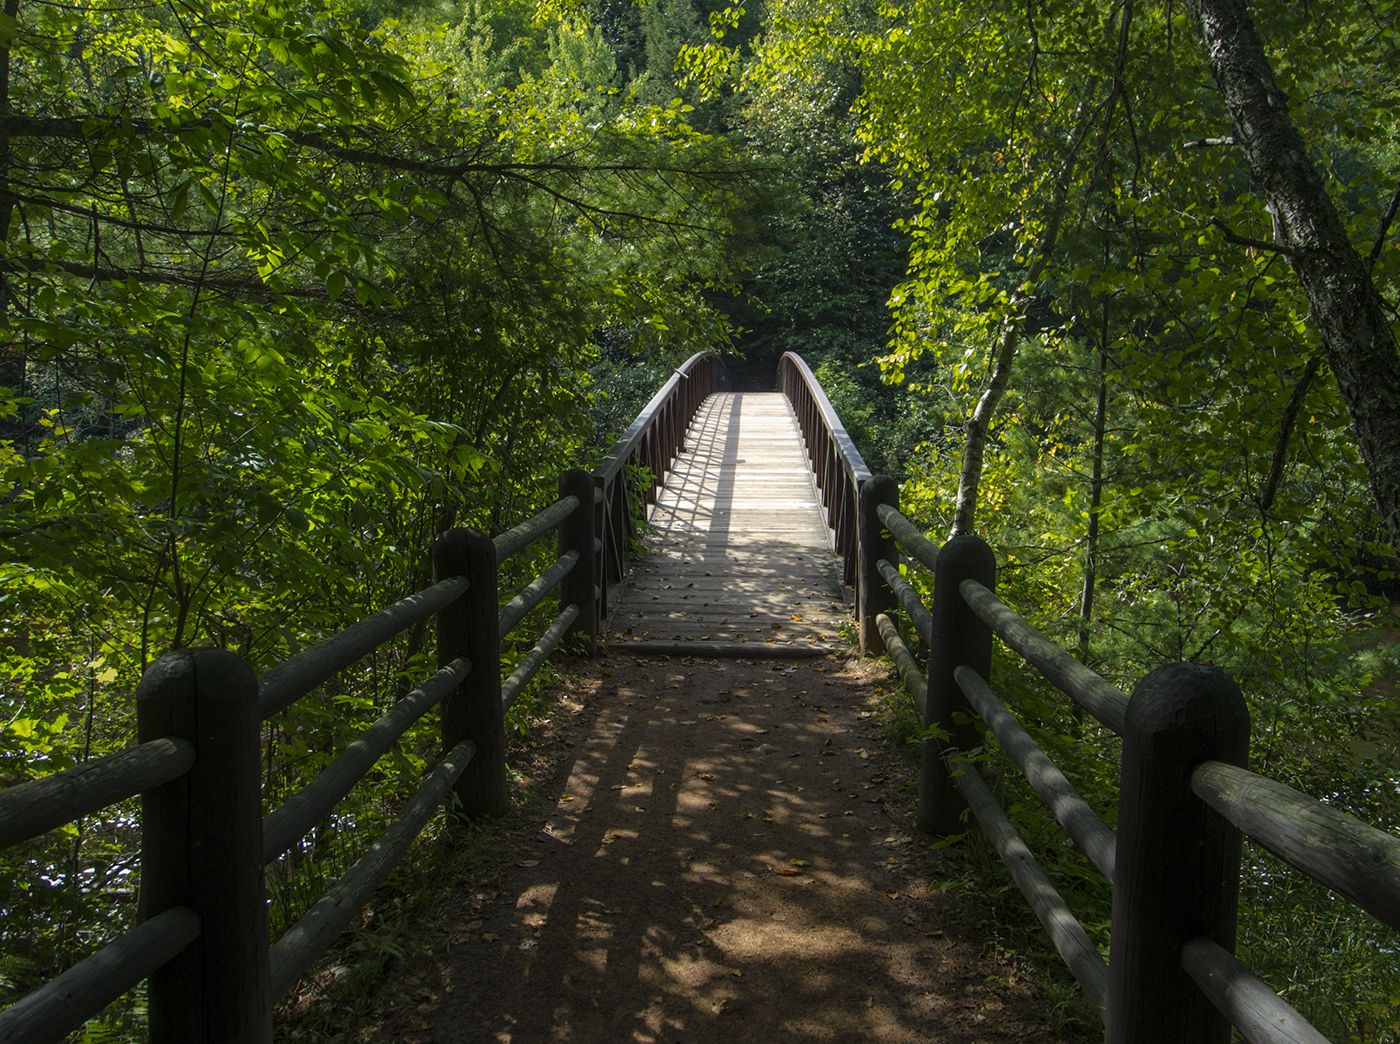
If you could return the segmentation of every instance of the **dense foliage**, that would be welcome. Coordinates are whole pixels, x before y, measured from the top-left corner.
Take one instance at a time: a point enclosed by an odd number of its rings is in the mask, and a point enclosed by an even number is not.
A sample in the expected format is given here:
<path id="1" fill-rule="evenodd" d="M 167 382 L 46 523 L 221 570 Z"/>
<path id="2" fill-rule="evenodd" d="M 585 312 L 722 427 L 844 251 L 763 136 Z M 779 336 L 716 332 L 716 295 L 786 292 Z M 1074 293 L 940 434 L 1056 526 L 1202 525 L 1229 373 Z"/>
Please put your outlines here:
<path id="1" fill-rule="evenodd" d="M 626 81 L 599 33 L 583 17 L 510 3 L 401 11 L 235 2 L 11 4 L 0 18 L 0 310 L 1 603 L 6 627 L 0 645 L 0 780 L 14 785 L 130 742 L 133 691 L 145 665 L 169 647 L 226 644 L 260 668 L 422 586 L 432 537 L 455 523 L 501 531 L 553 497 L 557 472 L 585 461 L 620 430 L 605 403 L 630 398 L 599 362 L 632 360 L 643 381 L 696 349 L 725 343 L 726 321 L 702 296 L 729 283 L 743 261 L 737 219 L 760 204 L 754 165 L 722 139 L 696 130 L 680 100 L 649 101 Z M 20 990 L 95 944 L 95 910 L 127 911 L 134 882 L 132 808 L 120 807 L 0 858 L 0 991 Z M 271 805 L 423 675 L 428 643 L 419 627 L 348 678 L 269 723 L 265 768 Z M 411 738 L 358 799 L 270 874 L 276 924 L 286 924 L 343 862 L 338 853 L 419 775 L 431 736 Z"/>
<path id="2" fill-rule="evenodd" d="M 903 458 L 905 510 L 934 532 L 980 531 L 996 545 L 1004 595 L 1086 661 L 1126 688 L 1154 665 L 1179 658 L 1214 663 L 1237 677 L 1252 703 L 1255 766 L 1383 824 L 1394 824 L 1394 705 L 1368 683 L 1388 667 L 1378 616 L 1394 551 L 1376 507 L 1377 468 L 1358 451 L 1356 404 L 1336 380 L 1337 345 L 1324 340 L 1323 303 L 1295 270 L 1305 255 L 1256 155 L 1232 98 L 1221 96 L 1194 15 L 1243 5 L 892 0 L 873 5 L 769 0 L 766 35 L 754 45 L 720 39 L 687 55 L 690 71 L 717 91 L 738 90 L 758 110 L 828 118 L 840 84 L 858 81 L 853 130 L 869 169 L 885 169 L 910 256 L 906 275 L 888 296 L 894 325 L 880 361 L 887 378 L 922 401 L 929 434 L 919 452 Z M 1319 203 L 1335 204 L 1392 324 L 1400 294 L 1393 244 L 1395 12 L 1392 4 L 1258 4 L 1252 5 L 1278 80 L 1320 175 Z M 1371 959 L 1395 944 L 1371 919 L 1324 902 L 1340 951 L 1304 950 L 1300 903 L 1317 893 L 1261 857 L 1246 890 L 1253 911 L 1243 944 L 1256 963 L 1335 1039 L 1391 1039 L 1400 1028 L 1400 981 L 1388 963 Z M 1073 756 L 1084 791 L 1113 801 L 1113 740 L 1080 722 L 1006 663 L 998 681 L 1052 748 Z M 1106 892 L 1066 855 L 1062 835 L 1005 780 L 1020 821 L 1093 921 L 1107 919 Z"/>
<path id="3" fill-rule="evenodd" d="M 1313 289 L 1294 275 L 1300 248 L 1212 76 L 1194 13 L 1232 4 L 978 0 L 770 0 L 746 7 L 674 0 L 556 5 L 497 0 L 394 7 L 10 1 L 0 17 L 0 308 L 0 537 L 1 784 L 32 778 L 128 741 L 132 690 L 143 666 L 169 646 L 225 643 L 262 666 L 421 585 L 432 535 L 458 522 L 498 531 L 550 497 L 554 477 L 617 432 L 679 356 L 734 339 L 742 378 L 764 387 L 782 350 L 804 353 L 874 467 L 901 477 L 905 511 L 934 533 L 977 529 L 996 545 L 1005 597 L 1124 688 L 1167 659 L 1211 661 L 1236 675 L 1252 703 L 1255 766 L 1380 823 L 1394 823 L 1394 708 L 1371 683 L 1390 668 L 1378 627 L 1392 551 L 1373 496 L 1377 467 L 1358 447 L 1352 392 L 1338 384 Z M 1390 319 L 1396 307 L 1396 7 L 1387 0 L 1312 5 L 1260 0 L 1255 15 L 1289 110 Z M 1400 977 L 1378 954 L 1395 941 L 1258 855 L 1244 944 L 1256 966 L 1337 1040 L 1393 1040 L 1400 1031 Z M 20 986 L 90 945 L 74 928 L 130 891 L 130 810 L 121 810 L 0 858 L 0 986 Z M 268 732 L 270 796 L 319 765 L 353 725 L 396 697 L 428 650 L 420 631 Z M 1003 663 L 997 681 L 1050 747 L 1074 759 L 1081 788 L 1112 803 L 1113 743 Z M 1106 894 L 1008 779 L 1017 817 L 1092 925 L 1107 923 Z M 353 814 L 324 828 L 273 880 L 279 919 L 293 915 L 353 838 Z M 429 740 L 409 740 L 392 773 L 417 774 Z M 1311 917 L 1327 921 L 1321 948 L 1301 948 Z M 367 819 L 395 787 L 360 798 Z"/>

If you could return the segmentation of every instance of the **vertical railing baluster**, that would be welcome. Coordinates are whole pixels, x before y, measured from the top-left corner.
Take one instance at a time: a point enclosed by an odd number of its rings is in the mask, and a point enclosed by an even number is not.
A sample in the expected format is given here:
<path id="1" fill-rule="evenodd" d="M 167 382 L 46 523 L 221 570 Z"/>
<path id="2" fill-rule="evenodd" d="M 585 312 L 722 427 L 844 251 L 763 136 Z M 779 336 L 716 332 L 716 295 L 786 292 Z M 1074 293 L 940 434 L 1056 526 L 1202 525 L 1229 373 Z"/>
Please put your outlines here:
<path id="1" fill-rule="evenodd" d="M 897 605 L 897 600 L 879 572 L 876 563 L 882 559 L 898 563 L 898 545 L 878 517 L 877 510 L 882 503 L 898 508 L 898 485 L 889 476 L 872 476 L 860 488 L 859 527 L 860 556 L 857 595 L 860 646 L 863 652 L 873 655 L 882 655 L 886 650 L 874 618 L 879 614 L 889 612 Z"/>
<path id="2" fill-rule="evenodd" d="M 579 469 L 572 469 L 559 476 L 559 494 L 561 498 L 575 496 L 580 503 L 573 513 L 559 525 L 558 548 L 561 557 L 571 551 L 576 551 L 579 557 L 574 567 L 564 578 L 560 586 L 560 608 L 573 604 L 579 606 L 579 615 L 568 631 L 575 649 L 590 657 L 596 656 L 599 627 L 598 606 L 594 591 L 597 585 L 594 518 L 594 482 L 591 474 Z"/>

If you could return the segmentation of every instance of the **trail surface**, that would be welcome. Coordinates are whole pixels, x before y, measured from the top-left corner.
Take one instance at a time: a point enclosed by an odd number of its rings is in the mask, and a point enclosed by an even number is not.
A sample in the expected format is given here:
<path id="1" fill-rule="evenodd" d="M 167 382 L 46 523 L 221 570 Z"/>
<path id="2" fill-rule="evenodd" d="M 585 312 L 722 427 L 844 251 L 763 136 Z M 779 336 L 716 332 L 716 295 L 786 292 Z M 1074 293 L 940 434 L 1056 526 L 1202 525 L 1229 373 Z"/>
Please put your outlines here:
<path id="1" fill-rule="evenodd" d="M 839 659 L 784 663 L 612 655 L 580 666 L 559 694 L 551 724 L 552 766 L 536 783 L 535 809 L 514 813 L 502 824 L 510 849 L 500 866 L 426 915 L 411 942 L 423 951 L 383 985 L 352 1039 L 400 1044 L 487 1042 L 737 1042 L 977 1042 L 1082 1040 L 1050 1031 L 1048 1006 L 1012 967 L 988 959 L 976 905 L 940 893 L 926 844 L 914 838 L 909 818 L 911 766 L 885 738 L 873 689 L 884 681 L 875 664 Z"/>

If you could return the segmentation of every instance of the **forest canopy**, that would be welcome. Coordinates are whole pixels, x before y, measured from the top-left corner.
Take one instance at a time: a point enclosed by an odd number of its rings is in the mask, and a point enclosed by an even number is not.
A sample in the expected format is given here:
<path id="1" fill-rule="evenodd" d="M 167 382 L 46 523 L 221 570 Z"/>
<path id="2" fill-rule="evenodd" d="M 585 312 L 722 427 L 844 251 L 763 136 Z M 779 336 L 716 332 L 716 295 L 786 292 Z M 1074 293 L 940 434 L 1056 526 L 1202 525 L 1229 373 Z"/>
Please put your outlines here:
<path id="1" fill-rule="evenodd" d="M 0 19 L 0 566 L 0 786 L 53 771 L 129 740 L 131 696 L 143 667 L 169 647 L 222 644 L 264 665 L 422 586 L 432 537 L 458 523 L 498 532 L 552 496 L 557 472 L 593 459 L 679 358 L 722 347 L 740 378 L 765 387 L 782 350 L 806 356 L 873 467 L 901 478 L 904 510 L 932 534 L 979 531 L 996 546 L 1007 600 L 1124 687 L 1166 659 L 1212 661 L 1236 675 L 1252 702 L 1256 764 L 1384 822 L 1395 769 L 1367 743 L 1388 735 L 1390 707 L 1367 686 L 1389 663 L 1370 638 L 1387 595 L 1400 518 L 1400 355 L 1395 351 L 1400 40 L 1392 1 L 767 0 L 742 6 L 702 0 L 468 0 L 306 4 L 244 0 L 6 0 Z M 32 891 L 0 884 L 6 983 L 63 963 L 75 946 L 64 919 L 129 877 L 131 838 L 111 823 L 91 823 L 18 858 L 57 867 Z M 410 667 L 431 653 L 422 631 L 402 637 L 363 678 L 268 736 L 269 786 L 288 785 L 399 691 Z M 1054 744 L 1094 741 L 1027 681 L 1000 680 Z M 1345 988 L 1395 1012 L 1400 986 L 1356 966 Z M 407 741 L 404 774 L 426 755 Z"/>

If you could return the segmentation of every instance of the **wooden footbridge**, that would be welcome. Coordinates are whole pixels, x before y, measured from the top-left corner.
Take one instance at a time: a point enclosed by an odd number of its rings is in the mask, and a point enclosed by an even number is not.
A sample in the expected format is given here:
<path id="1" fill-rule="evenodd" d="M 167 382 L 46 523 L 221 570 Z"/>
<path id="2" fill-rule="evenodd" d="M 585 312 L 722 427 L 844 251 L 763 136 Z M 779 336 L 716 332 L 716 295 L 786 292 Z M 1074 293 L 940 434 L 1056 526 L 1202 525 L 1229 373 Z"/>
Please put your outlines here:
<path id="1" fill-rule="evenodd" d="M 781 393 L 718 392 L 707 399 L 695 417 L 650 514 L 646 550 L 629 567 L 629 582 L 606 624 L 607 639 L 619 650 L 726 656 L 821 656 L 836 649 L 851 618 L 821 500 L 789 399 Z"/>
<path id="2" fill-rule="evenodd" d="M 1392 927 L 1400 928 L 1400 840 L 1246 768 L 1250 719 L 1238 687 L 1218 669 L 1171 663 L 1150 672 L 1129 697 L 1044 638 L 996 597 L 993 551 L 975 536 L 958 536 L 937 548 L 899 510 L 896 483 L 869 473 L 805 363 L 785 355 L 774 395 L 730 393 L 719 358 L 704 352 L 678 369 L 596 470 L 560 476 L 560 499 L 526 522 L 494 537 L 466 528 L 443 533 L 433 548 L 434 585 L 259 674 L 228 650 L 176 650 L 153 664 L 138 689 L 138 743 L 125 751 L 0 792 L 0 847 L 17 844 L 130 796 L 142 796 L 141 919 L 135 928 L 0 1014 L 2 1044 L 56 1042 L 125 991 L 145 981 L 151 1042 L 270 1043 L 274 1004 L 343 931 L 450 793 L 457 817 L 495 816 L 507 808 L 504 714 L 543 661 L 565 642 L 587 655 L 602 638 L 614 649 L 748 657 L 818 655 L 839 647 L 851 604 L 864 651 L 890 654 L 928 728 L 919 783 L 919 828 L 930 834 L 961 834 L 969 812 L 993 843 L 1085 993 L 1104 1017 L 1109 1044 L 1226 1043 L 1234 1025 L 1249 1041 L 1321 1044 L 1325 1039 L 1234 956 L 1241 839 L 1247 835 Z M 433 620 L 440 669 L 365 731 L 304 789 L 264 817 L 259 766 L 263 723 L 400 632 Z M 420 716 L 440 706 L 441 757 L 414 797 L 359 861 L 297 924 L 269 946 L 264 869 L 291 851 Z M 1008 650 L 1008 669 L 1034 669 L 1084 711 L 1085 739 L 1122 740 L 1121 791 L 1112 827 L 1080 797 L 989 685 L 994 636 Z M 1113 889 L 1110 958 L 1086 934 L 1004 815 L 968 753 L 994 736 L 1006 763 L 1021 770 L 1070 838 Z M 558 542 L 558 560 L 507 601 L 499 596 L 500 564 L 541 539 Z M 515 631 L 557 589 L 560 612 L 540 635 L 522 639 Z M 933 572 L 933 604 L 926 608 L 903 574 L 921 567 Z M 502 678 L 502 641 L 529 648 L 510 677 Z"/>

